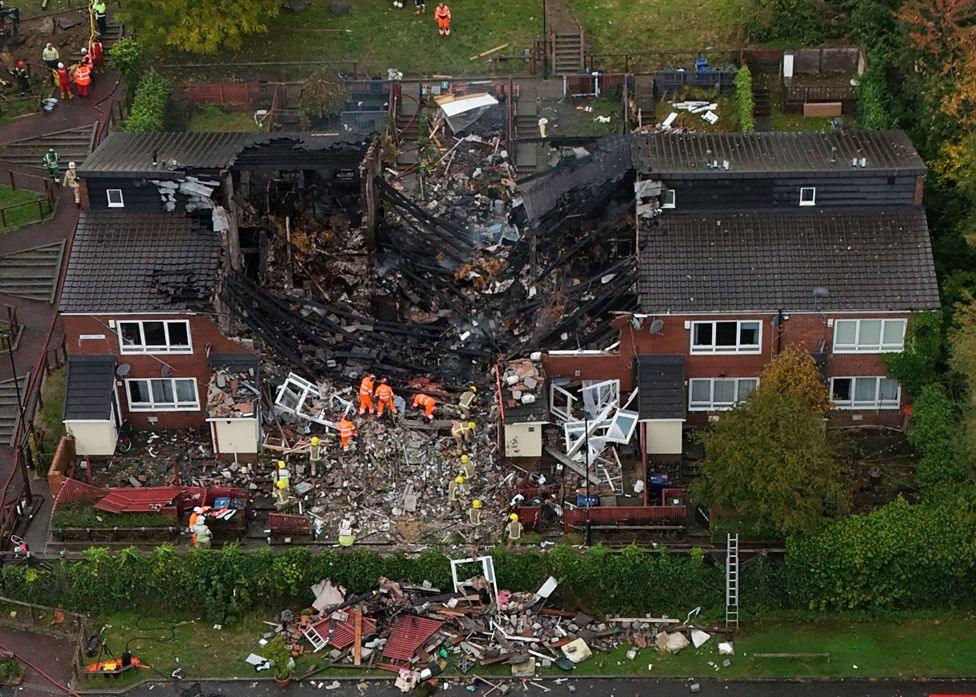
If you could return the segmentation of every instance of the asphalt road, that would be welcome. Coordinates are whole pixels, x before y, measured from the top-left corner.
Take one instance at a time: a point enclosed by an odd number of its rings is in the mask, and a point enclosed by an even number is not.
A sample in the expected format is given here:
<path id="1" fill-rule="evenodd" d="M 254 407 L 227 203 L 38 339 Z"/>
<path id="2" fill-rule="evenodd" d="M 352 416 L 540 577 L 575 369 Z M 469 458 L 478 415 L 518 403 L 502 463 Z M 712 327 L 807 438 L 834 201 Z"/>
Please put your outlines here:
<path id="1" fill-rule="evenodd" d="M 543 697 L 682 697 L 692 695 L 691 684 L 699 683 L 701 696 L 718 695 L 725 697 L 928 697 L 932 695 L 966 695 L 976 697 L 976 681 L 860 681 L 727 681 L 641 678 L 637 679 L 590 680 L 582 679 L 557 683 L 551 680 L 539 681 L 549 692 L 532 685 L 525 687 L 520 683 L 513 683 L 509 695 L 527 694 Z M 192 682 L 181 683 L 179 692 L 171 683 L 159 683 L 152 686 L 144 686 L 127 694 L 134 697 L 295 697 L 315 695 L 319 697 L 404 697 L 389 681 L 368 683 L 362 689 L 356 681 L 341 681 L 339 688 L 329 689 L 332 681 L 314 681 L 281 689 L 267 681 L 213 682 L 200 685 Z M 459 685 L 435 692 L 444 697 L 465 697 L 485 695 L 489 689 L 482 685 L 474 694 Z M 491 697 L 497 697 L 500 693 L 494 690 Z M 570 692 L 569 686 L 575 687 L 575 692 Z"/>

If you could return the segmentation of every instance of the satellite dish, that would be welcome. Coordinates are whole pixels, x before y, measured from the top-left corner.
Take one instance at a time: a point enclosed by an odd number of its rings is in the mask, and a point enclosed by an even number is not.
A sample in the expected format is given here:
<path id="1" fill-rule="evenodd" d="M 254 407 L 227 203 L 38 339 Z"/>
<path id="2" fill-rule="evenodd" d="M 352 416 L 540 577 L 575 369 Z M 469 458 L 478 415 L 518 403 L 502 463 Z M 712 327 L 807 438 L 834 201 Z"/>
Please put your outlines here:
<path id="1" fill-rule="evenodd" d="M 169 365 L 164 364 L 161 369 L 161 373 L 162 377 L 169 377 L 171 371 Z"/>
<path id="2" fill-rule="evenodd" d="M 660 334 L 663 328 L 664 324 L 663 320 L 659 319 L 654 319 L 651 323 L 649 327 L 649 332 L 652 334 Z"/>
<path id="3" fill-rule="evenodd" d="M 116 375 L 120 377 L 124 377 L 124 376 L 128 375 L 131 369 L 131 365 L 127 363 L 123 363 L 118 366 L 116 370 Z"/>

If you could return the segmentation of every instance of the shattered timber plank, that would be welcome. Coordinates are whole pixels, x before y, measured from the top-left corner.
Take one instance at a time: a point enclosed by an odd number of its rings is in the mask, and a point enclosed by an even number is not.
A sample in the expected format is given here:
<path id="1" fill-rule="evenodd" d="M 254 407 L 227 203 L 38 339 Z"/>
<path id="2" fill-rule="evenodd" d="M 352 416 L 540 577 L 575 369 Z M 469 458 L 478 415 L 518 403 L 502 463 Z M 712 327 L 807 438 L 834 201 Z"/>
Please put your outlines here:
<path id="1" fill-rule="evenodd" d="M 602 486 L 603 482 L 598 476 L 585 472 L 582 466 L 564 454 L 556 450 L 549 446 L 545 446 L 544 450 L 559 462 L 581 477 L 585 476 L 589 479 L 591 484 L 598 486 Z"/>

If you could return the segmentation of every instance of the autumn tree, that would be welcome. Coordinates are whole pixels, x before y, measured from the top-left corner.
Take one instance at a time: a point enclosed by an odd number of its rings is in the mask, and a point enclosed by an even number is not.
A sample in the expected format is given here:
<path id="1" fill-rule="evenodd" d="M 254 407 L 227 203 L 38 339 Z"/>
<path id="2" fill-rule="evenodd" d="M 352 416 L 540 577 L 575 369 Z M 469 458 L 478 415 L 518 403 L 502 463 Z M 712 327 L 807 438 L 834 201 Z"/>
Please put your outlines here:
<path id="1" fill-rule="evenodd" d="M 846 511 L 850 493 L 849 478 L 839 456 L 837 444 L 829 438 L 824 421 L 827 390 L 812 360 L 803 360 L 798 349 L 790 349 L 773 360 L 760 377 L 759 387 L 745 402 L 724 415 L 701 436 L 706 455 L 699 467 L 700 478 L 693 486 L 693 493 L 713 507 L 740 512 L 743 522 L 756 532 L 786 535 L 814 530 L 823 520 Z"/>
<path id="2" fill-rule="evenodd" d="M 225 49 L 235 50 L 243 48 L 245 37 L 268 31 L 268 20 L 279 13 L 279 0 L 236 0 L 228 3 L 223 0 L 126 0 L 121 11 L 123 19 L 135 32 L 143 44 L 154 49 L 172 49 L 199 54 L 213 54 Z"/>

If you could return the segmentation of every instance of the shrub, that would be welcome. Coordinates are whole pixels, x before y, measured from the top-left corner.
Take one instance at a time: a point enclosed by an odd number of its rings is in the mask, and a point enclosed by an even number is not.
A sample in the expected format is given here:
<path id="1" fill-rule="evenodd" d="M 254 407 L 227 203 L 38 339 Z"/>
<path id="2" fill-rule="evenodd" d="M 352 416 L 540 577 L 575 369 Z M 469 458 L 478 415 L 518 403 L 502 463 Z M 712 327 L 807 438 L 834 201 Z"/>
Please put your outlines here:
<path id="1" fill-rule="evenodd" d="M 110 65 L 118 70 L 127 89 L 132 90 L 137 86 L 143 71 L 143 58 L 140 44 L 132 38 L 124 37 L 115 43 L 109 51 Z"/>
<path id="2" fill-rule="evenodd" d="M 170 82 L 151 69 L 140 80 L 133 101 L 130 113 L 123 126 L 123 130 L 133 132 L 158 132 L 164 129 L 166 112 L 168 105 L 171 86 Z"/>
<path id="3" fill-rule="evenodd" d="M 898 381 L 910 399 L 915 399 L 926 385 L 937 382 L 943 367 L 943 350 L 945 339 L 943 328 L 943 318 L 941 312 L 934 311 L 917 314 L 910 322 L 902 352 L 883 354 L 888 376 Z"/>
<path id="4" fill-rule="evenodd" d="M 907 436 L 909 441 L 922 455 L 916 469 L 915 477 L 917 486 L 922 490 L 931 494 L 941 487 L 957 485 L 964 478 L 959 466 L 959 450 L 956 446 L 959 435 L 959 426 L 955 407 L 941 384 L 932 384 L 923 388 L 912 409 L 913 425 Z"/>
<path id="5" fill-rule="evenodd" d="M 751 132 L 755 131 L 754 106 L 752 87 L 753 83 L 750 69 L 746 66 L 742 66 L 738 71 L 734 80 L 736 110 L 738 115 L 740 130 L 744 132 Z"/>
<path id="6" fill-rule="evenodd" d="M 349 96 L 349 92 L 346 86 L 333 71 L 321 70 L 311 76 L 303 85 L 299 100 L 300 109 L 306 118 L 327 118 L 338 115 Z"/>
<path id="7" fill-rule="evenodd" d="M 860 76 L 857 91 L 858 96 L 857 109 L 858 124 L 863 128 L 871 130 L 881 130 L 891 128 L 893 124 L 891 119 L 884 76 L 883 67 L 871 65 L 865 73 Z"/>

